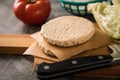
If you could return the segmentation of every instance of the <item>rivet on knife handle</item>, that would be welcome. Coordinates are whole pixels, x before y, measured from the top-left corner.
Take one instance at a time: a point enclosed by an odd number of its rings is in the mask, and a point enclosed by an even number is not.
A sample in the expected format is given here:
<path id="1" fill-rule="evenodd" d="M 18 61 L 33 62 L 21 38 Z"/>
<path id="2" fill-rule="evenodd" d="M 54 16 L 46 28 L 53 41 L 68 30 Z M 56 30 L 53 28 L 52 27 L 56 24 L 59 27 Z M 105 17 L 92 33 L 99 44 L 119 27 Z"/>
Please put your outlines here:
<path id="1" fill-rule="evenodd" d="M 57 77 L 65 75 L 74 73 L 82 71 L 91 69 L 107 65 L 111 65 L 109 64 L 111 63 L 113 59 L 111 55 L 101 55 L 97 56 L 90 56 L 78 58 L 72 59 L 67 60 L 54 63 L 51 64 L 45 63 L 40 64 L 38 67 L 37 73 L 39 78 L 46 78 L 44 79 L 50 78 Z"/>

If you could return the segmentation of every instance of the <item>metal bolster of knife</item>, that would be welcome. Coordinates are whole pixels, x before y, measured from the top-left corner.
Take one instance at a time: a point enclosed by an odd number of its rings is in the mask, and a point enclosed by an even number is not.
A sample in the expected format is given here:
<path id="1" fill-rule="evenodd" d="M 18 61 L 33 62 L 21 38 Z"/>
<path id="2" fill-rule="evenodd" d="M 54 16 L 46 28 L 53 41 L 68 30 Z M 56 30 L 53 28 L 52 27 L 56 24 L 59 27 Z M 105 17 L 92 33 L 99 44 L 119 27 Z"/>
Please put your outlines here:
<path id="1" fill-rule="evenodd" d="M 120 64 L 120 44 L 114 44 L 112 45 L 107 46 L 112 50 L 112 52 L 111 56 L 115 57 L 115 59 L 114 57 L 111 63 L 112 65 L 116 65 Z"/>

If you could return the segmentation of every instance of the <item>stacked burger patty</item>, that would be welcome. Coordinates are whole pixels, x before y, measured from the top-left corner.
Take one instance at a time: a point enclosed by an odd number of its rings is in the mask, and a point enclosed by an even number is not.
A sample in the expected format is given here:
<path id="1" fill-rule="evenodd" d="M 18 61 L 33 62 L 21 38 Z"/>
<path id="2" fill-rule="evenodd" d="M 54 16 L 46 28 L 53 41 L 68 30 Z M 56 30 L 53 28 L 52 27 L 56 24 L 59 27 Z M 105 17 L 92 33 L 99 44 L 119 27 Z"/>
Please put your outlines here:
<path id="1" fill-rule="evenodd" d="M 45 41 L 49 44 L 57 47 L 63 47 L 67 48 L 78 45 L 83 44 L 91 39 L 95 33 L 95 31 L 94 24 L 90 21 L 84 18 L 75 16 L 61 16 L 63 17 L 59 17 L 51 20 L 44 24 L 41 29 L 40 34 Z M 51 56 L 55 56 L 54 53 L 51 52 L 53 51 L 45 49 L 44 45 L 40 44 L 40 46 L 44 53 L 46 53 L 46 54 Z"/>

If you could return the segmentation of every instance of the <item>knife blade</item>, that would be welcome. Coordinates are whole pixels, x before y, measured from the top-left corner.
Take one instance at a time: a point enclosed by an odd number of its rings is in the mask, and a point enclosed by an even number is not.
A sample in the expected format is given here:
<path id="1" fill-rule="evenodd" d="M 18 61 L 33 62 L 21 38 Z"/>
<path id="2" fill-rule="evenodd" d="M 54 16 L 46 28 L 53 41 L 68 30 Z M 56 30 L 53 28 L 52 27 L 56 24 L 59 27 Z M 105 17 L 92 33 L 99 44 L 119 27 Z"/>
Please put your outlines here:
<path id="1" fill-rule="evenodd" d="M 103 55 L 89 56 L 77 58 L 71 59 L 66 60 L 54 63 L 50 64 L 52 63 L 48 63 L 44 62 L 38 65 L 37 74 L 38 78 L 41 79 L 49 79 L 59 77 L 68 75 L 84 71 L 91 70 L 98 68 L 109 66 L 116 65 L 116 64 L 120 64 L 120 44 L 113 44 L 115 45 L 110 45 L 109 48 L 113 51 L 112 54 L 108 55 Z"/>

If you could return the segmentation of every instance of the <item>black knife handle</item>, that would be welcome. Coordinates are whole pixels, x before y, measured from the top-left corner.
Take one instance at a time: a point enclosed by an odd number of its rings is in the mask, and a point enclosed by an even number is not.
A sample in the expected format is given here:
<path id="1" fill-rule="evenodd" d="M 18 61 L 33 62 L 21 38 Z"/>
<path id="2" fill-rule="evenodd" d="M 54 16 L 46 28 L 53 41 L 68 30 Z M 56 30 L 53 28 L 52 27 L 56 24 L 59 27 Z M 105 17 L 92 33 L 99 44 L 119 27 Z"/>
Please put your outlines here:
<path id="1" fill-rule="evenodd" d="M 101 55 L 97 56 L 91 56 L 83 57 L 79 58 L 71 59 L 66 60 L 50 64 L 48 63 L 43 62 L 45 63 L 43 63 L 38 65 L 38 68 L 37 72 L 38 76 L 41 76 L 41 78 L 48 78 L 55 77 L 68 74 L 77 72 L 85 70 L 99 67 L 107 65 L 111 65 L 109 64 L 111 63 L 113 59 L 112 56 L 108 55 Z"/>

